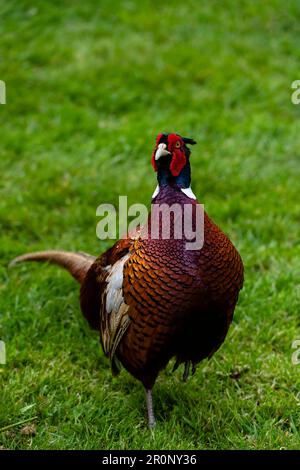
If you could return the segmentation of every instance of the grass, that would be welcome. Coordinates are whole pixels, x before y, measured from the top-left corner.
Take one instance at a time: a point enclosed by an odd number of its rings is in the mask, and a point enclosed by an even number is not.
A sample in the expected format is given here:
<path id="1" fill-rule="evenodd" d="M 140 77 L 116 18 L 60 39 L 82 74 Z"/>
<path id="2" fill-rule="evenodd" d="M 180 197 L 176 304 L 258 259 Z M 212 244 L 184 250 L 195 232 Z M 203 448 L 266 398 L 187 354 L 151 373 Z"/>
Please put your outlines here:
<path id="1" fill-rule="evenodd" d="M 300 391 L 299 366 L 291 364 L 292 341 L 300 337 L 299 187 L 300 107 L 292 105 L 290 84 L 299 77 L 300 6 L 296 0 L 260 2 L 233 1 L 186 2 L 72 1 L 33 2 L 25 0 L 0 1 L 0 78 L 7 83 L 7 104 L 0 107 L 1 128 L 0 191 L 0 338 L 6 342 L 7 362 L 0 370 L 0 445 L 6 449 L 297 449 L 300 443 Z M 231 236 L 245 262 L 245 284 L 228 338 L 212 360 L 203 362 L 187 384 L 181 382 L 181 371 L 171 374 L 171 364 L 159 377 L 153 393 L 158 423 L 154 433 L 148 432 L 143 388 L 123 370 L 119 378 L 112 378 L 107 361 L 100 350 L 98 336 L 89 330 L 79 311 L 77 284 L 64 272 L 52 266 L 25 265 L 8 271 L 7 264 L 14 256 L 33 249 L 58 248 L 100 253 L 110 245 L 96 238 L 96 207 L 102 202 L 118 203 L 118 195 L 127 194 L 130 202 L 149 203 L 156 181 L 150 162 L 155 135 L 166 129 L 196 138 L 198 145 L 192 150 L 193 189 L 212 218 Z"/>

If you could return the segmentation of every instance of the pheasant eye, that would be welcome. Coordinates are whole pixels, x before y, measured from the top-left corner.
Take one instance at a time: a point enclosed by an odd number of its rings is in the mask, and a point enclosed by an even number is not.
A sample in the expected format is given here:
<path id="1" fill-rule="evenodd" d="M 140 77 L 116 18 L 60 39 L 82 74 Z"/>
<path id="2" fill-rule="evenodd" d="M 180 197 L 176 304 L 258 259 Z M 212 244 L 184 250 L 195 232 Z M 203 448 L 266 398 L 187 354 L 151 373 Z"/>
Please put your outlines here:
<path id="1" fill-rule="evenodd" d="M 180 140 L 179 142 L 178 140 L 175 144 L 176 149 L 177 148 L 180 148 L 181 146 Z"/>

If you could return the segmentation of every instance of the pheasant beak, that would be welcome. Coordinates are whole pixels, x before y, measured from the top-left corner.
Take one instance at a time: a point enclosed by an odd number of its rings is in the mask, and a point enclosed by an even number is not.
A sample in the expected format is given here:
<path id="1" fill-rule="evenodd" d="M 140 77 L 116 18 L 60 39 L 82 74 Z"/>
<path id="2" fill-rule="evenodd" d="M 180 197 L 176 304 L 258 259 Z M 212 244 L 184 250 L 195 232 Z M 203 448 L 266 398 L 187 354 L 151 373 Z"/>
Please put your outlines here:
<path id="1" fill-rule="evenodd" d="M 157 149 L 155 153 L 155 159 L 156 161 L 163 156 L 169 155 L 171 154 L 167 149 L 167 145 L 164 143 L 160 143 L 157 148 Z"/>

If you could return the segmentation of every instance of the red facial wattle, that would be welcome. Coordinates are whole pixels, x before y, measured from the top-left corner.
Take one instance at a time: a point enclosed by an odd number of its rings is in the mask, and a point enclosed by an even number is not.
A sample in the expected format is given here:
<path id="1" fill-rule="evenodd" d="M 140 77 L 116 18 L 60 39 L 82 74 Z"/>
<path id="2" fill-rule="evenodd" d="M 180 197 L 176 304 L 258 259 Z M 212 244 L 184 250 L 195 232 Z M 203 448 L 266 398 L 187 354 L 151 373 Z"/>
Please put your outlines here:
<path id="1" fill-rule="evenodd" d="M 172 154 L 172 158 L 170 166 L 170 170 L 172 174 L 174 177 L 178 176 L 186 164 L 186 158 L 185 153 L 183 149 L 183 142 L 180 137 L 175 134 L 170 134 L 168 137 L 168 148 Z"/>

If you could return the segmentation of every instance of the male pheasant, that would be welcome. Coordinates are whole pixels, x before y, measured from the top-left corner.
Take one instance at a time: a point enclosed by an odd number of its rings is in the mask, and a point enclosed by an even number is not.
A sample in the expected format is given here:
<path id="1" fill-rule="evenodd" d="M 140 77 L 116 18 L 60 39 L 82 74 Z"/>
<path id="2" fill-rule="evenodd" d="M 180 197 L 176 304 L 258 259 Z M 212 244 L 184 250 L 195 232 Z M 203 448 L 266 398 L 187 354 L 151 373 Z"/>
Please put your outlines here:
<path id="1" fill-rule="evenodd" d="M 189 207 L 192 211 L 179 223 L 192 222 L 192 230 L 204 230 L 203 246 L 193 249 L 187 249 L 187 242 L 191 240 L 184 234 L 180 237 L 175 232 L 176 216 L 170 217 L 170 236 L 162 237 L 162 218 L 158 221 L 159 234 L 154 237 L 152 229 L 157 221 L 149 218 L 145 234 L 142 229 L 117 241 L 110 249 L 97 258 L 86 254 L 61 251 L 49 251 L 26 254 L 15 259 L 12 264 L 23 261 L 49 261 L 65 267 L 80 284 L 80 302 L 82 311 L 91 327 L 99 331 L 103 351 L 110 360 L 113 374 L 118 374 L 121 365 L 143 384 L 146 390 L 149 428 L 154 427 L 155 423 L 152 401 L 152 389 L 158 375 L 172 357 L 176 358 L 175 367 L 184 362 L 184 380 L 188 377 L 191 364 L 193 372 L 197 363 L 213 354 L 223 342 L 228 330 L 243 282 L 243 264 L 239 253 L 228 238 L 204 212 L 204 226 L 198 227 L 196 219 L 198 203 L 191 189 L 190 150 L 188 146 L 197 142 L 174 134 L 158 134 L 151 164 L 157 173 L 158 184 L 152 198 L 152 207 L 164 204 L 169 207 L 175 204 L 177 208 Z"/>

